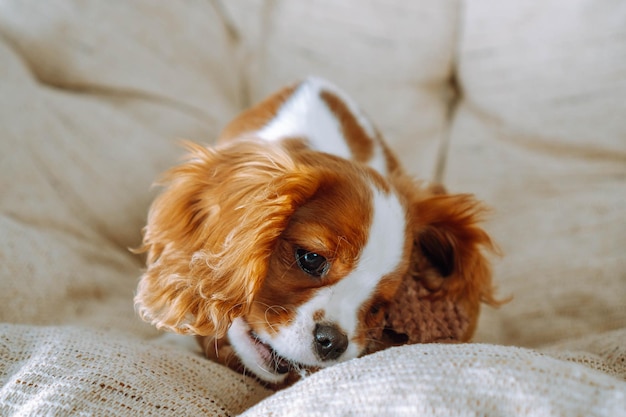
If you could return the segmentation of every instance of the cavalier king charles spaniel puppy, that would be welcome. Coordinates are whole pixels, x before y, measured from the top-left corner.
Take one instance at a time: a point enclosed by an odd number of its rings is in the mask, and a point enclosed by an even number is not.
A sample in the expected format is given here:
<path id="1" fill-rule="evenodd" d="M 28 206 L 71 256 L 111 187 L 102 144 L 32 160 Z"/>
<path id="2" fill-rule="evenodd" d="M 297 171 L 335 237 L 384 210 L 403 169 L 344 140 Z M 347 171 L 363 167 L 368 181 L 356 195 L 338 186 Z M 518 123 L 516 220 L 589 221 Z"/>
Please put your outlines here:
<path id="1" fill-rule="evenodd" d="M 447 195 L 441 187 L 425 185 L 408 177 L 374 125 L 345 93 L 324 80 L 313 78 L 285 88 L 238 116 L 226 127 L 214 148 L 186 142 L 189 154 L 185 162 L 167 171 L 159 184 L 165 187 L 150 208 L 141 251 L 147 252 L 147 268 L 138 285 L 135 302 L 139 316 L 163 330 L 198 336 L 207 357 L 276 386 L 288 383 L 291 375 L 302 375 L 398 343 L 385 338 L 386 319 L 404 279 L 419 279 L 427 292 L 442 294 L 464 313 L 465 326 L 455 339 L 468 340 L 475 326 L 480 301 L 493 303 L 490 268 L 483 252 L 492 248 L 490 237 L 478 226 L 484 209 L 470 194 Z"/>

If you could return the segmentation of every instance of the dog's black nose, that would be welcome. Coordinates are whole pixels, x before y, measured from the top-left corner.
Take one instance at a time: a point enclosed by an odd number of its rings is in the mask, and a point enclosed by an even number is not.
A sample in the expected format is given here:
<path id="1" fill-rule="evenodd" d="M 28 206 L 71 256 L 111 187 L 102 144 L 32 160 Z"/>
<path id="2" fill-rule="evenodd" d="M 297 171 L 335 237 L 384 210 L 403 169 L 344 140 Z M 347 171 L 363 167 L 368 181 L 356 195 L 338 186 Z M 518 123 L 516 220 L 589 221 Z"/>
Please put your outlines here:
<path id="1" fill-rule="evenodd" d="M 349 342 L 347 336 L 335 326 L 326 324 L 317 324 L 314 331 L 315 347 L 318 356 L 322 361 L 338 359 L 346 350 Z"/>

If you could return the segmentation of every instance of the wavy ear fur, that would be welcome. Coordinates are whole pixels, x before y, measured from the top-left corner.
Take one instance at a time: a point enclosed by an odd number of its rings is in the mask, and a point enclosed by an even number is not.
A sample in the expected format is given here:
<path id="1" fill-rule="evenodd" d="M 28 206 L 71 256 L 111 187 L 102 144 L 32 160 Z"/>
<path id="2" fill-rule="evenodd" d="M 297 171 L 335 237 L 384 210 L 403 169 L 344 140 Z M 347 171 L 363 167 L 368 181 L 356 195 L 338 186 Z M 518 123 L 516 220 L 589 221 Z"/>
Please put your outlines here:
<path id="1" fill-rule="evenodd" d="M 481 301 L 495 307 L 503 303 L 495 299 L 492 281 L 492 272 L 490 263 L 486 256 L 486 252 L 499 253 L 489 236 L 481 226 L 487 209 L 470 194 L 446 194 L 442 189 L 428 195 L 423 195 L 415 200 L 413 206 L 415 249 L 420 259 L 414 266 L 418 270 L 425 287 L 432 291 L 433 296 L 441 295 L 464 307 L 470 322 L 467 334 L 472 335 L 478 317 Z"/>
<path id="2" fill-rule="evenodd" d="M 250 140 L 233 142 L 214 149 L 190 143 L 185 144 L 190 152 L 186 162 L 166 172 L 159 184 L 166 188 L 151 206 L 141 251 L 147 252 L 147 269 L 140 281 L 135 299 L 137 309 L 142 318 L 161 328 L 180 333 L 223 336 L 233 319 L 246 313 L 267 272 L 268 260 L 277 239 L 286 226 L 295 209 L 314 193 L 318 186 L 314 175 L 297 166 L 287 152 L 278 145 L 270 146 Z"/>

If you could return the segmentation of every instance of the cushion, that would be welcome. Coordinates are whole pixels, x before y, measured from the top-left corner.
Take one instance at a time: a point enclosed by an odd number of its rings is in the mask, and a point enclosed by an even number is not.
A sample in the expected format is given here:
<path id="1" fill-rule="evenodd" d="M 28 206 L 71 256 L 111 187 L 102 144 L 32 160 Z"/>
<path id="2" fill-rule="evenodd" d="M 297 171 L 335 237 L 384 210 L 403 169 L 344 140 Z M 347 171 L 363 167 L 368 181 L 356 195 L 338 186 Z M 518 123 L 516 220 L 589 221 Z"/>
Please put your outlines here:
<path id="1" fill-rule="evenodd" d="M 485 310 L 476 340 L 526 346 L 538 346 L 560 340 L 626 327 L 626 221 L 626 123 L 621 115 L 626 114 L 626 43 L 623 36 L 626 25 L 626 5 L 607 0 L 546 1 L 539 4 L 516 0 L 505 2 L 492 1 L 468 2 L 465 8 L 459 47 L 459 78 L 464 93 L 453 119 L 445 179 L 451 189 L 474 192 L 494 208 L 489 227 L 504 253 L 503 259 L 496 261 L 495 279 L 503 296 L 513 295 L 513 301 L 497 311 Z"/>
<path id="2" fill-rule="evenodd" d="M 0 376 L 3 382 L 0 409 L 1 415 L 150 415 L 204 415 L 219 416 L 239 414 L 272 393 L 253 380 L 235 373 L 227 368 L 175 347 L 141 341 L 135 337 L 114 331 L 72 326 L 58 327 L 50 326 L 44 327 L 0 325 Z"/>
<path id="3" fill-rule="evenodd" d="M 269 397 L 242 415 L 247 417 L 256 416 L 415 416 L 509 415 L 522 416 L 551 415 L 622 415 L 626 405 L 626 381 L 577 364 L 569 363 L 532 350 L 491 345 L 444 345 L 428 344 L 394 348 L 326 369 L 286 390 Z"/>
<path id="4" fill-rule="evenodd" d="M 33 7 L 18 1 L 0 2 L 1 59 L 0 108 L 0 189 L 2 193 L 0 271 L 0 321 L 18 323 L 51 324 L 74 322 L 146 332 L 149 328 L 134 318 L 132 295 L 143 261 L 127 249 L 139 245 L 149 203 L 155 194 L 149 189 L 156 177 L 182 154 L 176 141 L 185 137 L 207 142 L 215 138 L 226 118 L 234 113 L 237 104 L 236 81 L 229 77 L 228 62 L 233 59 L 225 33 L 215 25 L 196 24 L 194 31 L 175 30 L 175 37 L 162 36 L 164 27 L 184 28 L 204 14 L 220 22 L 210 6 L 198 4 L 197 9 L 140 1 L 121 8 L 109 3 L 56 0 Z M 214 38 L 213 51 L 202 54 L 202 38 Z M 183 69 L 175 65 L 185 61 Z"/>

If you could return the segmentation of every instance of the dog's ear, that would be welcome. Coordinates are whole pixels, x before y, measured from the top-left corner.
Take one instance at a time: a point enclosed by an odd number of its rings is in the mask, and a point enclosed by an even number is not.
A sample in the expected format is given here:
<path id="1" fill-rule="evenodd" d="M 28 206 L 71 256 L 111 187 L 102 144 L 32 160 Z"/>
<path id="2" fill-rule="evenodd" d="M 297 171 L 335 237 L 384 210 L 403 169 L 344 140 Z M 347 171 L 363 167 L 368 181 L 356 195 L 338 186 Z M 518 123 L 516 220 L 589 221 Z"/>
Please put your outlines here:
<path id="1" fill-rule="evenodd" d="M 423 286 L 435 296 L 444 297 L 462 308 L 468 316 L 469 324 L 466 340 L 473 333 L 478 316 L 481 302 L 494 306 L 502 303 L 494 298 L 491 266 L 486 252 L 498 252 L 487 232 L 481 227 L 487 209 L 470 194 L 447 194 L 442 190 L 426 193 L 422 194 L 413 202 L 412 211 L 414 225 L 414 265 L 415 271 L 413 276 L 419 277 Z"/>
<path id="2" fill-rule="evenodd" d="M 187 143 L 190 154 L 186 162 L 168 171 L 160 183 L 166 188 L 155 200 L 150 210 L 141 251 L 147 252 L 147 269 L 139 283 L 135 300 L 136 308 L 143 319 L 161 328 L 180 333 L 223 336 L 233 319 L 246 313 L 267 272 L 268 261 L 277 239 L 284 229 L 295 209 L 314 193 L 318 186 L 315 177 L 296 165 L 288 153 L 278 145 L 262 144 L 252 140 L 235 142 L 213 149 Z"/>

